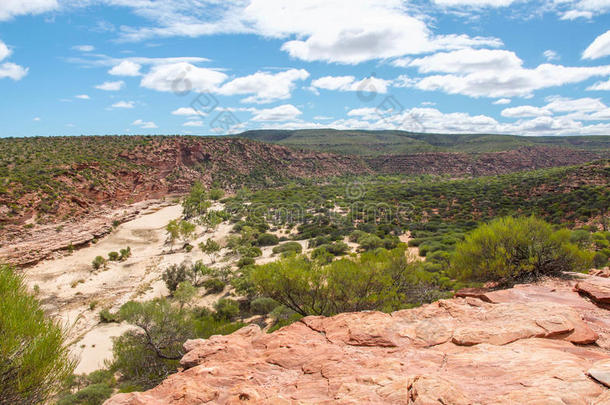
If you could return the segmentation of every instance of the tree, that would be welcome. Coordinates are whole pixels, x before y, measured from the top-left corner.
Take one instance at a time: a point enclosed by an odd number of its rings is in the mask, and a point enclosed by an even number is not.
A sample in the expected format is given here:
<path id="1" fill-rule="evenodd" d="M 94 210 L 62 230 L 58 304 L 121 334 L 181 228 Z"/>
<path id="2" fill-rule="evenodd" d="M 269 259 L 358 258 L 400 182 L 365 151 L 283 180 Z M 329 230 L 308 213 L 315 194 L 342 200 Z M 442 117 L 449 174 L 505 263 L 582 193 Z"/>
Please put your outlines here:
<path id="1" fill-rule="evenodd" d="M 64 332 L 60 326 L 45 316 L 38 300 L 27 292 L 27 288 L 22 277 L 16 274 L 13 269 L 5 265 L 0 266 L 0 404 L 34 404 L 45 403 L 51 395 L 55 394 L 74 370 L 76 363 L 70 356 Z"/>
<path id="2" fill-rule="evenodd" d="M 179 222 L 176 218 L 175 220 L 172 220 L 167 224 L 165 229 L 168 235 L 167 241 L 170 245 L 170 252 L 173 251 L 173 246 L 176 240 L 179 238 L 180 234 L 180 227 Z"/>
<path id="3" fill-rule="evenodd" d="M 183 281 L 177 286 L 176 290 L 173 295 L 180 304 L 180 309 L 182 310 L 184 306 L 190 302 L 197 293 L 197 290 L 190 281 Z"/>
<path id="4" fill-rule="evenodd" d="M 204 186 L 200 182 L 196 182 L 193 186 L 188 194 L 183 201 L 183 215 L 186 220 L 196 217 L 202 216 L 206 214 L 207 210 L 211 207 L 211 203 L 208 200 L 208 196 Z"/>
<path id="5" fill-rule="evenodd" d="M 175 264 L 170 266 L 163 272 L 162 277 L 163 281 L 165 282 L 168 289 L 172 294 L 175 292 L 179 284 L 183 282 L 188 281 L 192 283 L 196 279 L 195 270 L 196 270 L 195 266 L 190 266 L 186 263 L 179 264 Z"/>
<path id="6" fill-rule="evenodd" d="M 188 244 L 194 235 L 196 228 L 194 224 L 187 221 L 181 221 L 179 224 L 179 233 L 182 240 L 184 244 Z"/>
<path id="7" fill-rule="evenodd" d="M 503 284 L 510 284 L 517 281 L 535 280 L 543 276 L 557 275 L 569 271 L 584 271 L 591 265 L 592 253 L 580 250 L 576 244 L 570 242 L 570 231 L 565 229 L 556 231 L 545 221 L 532 217 L 507 217 L 497 219 L 476 229 L 466 236 L 465 240 L 456 246 L 456 250 L 451 260 L 452 275 L 460 280 L 475 281 L 497 281 Z"/>
<path id="8" fill-rule="evenodd" d="M 201 242 L 199 245 L 200 250 L 204 253 L 209 255 L 211 259 L 213 264 L 216 262 L 217 256 L 221 249 L 221 247 L 219 243 L 210 238 L 205 243 Z"/>

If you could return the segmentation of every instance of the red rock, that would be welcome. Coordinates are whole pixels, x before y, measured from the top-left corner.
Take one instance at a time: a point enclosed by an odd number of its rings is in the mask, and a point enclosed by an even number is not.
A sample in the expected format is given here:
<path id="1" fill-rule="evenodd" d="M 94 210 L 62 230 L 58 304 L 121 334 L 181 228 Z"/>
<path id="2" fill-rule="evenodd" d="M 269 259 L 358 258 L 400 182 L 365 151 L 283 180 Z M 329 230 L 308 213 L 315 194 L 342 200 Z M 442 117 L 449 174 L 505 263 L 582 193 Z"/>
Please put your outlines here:
<path id="1" fill-rule="evenodd" d="M 378 312 L 346 313 L 331 318 L 309 317 L 270 334 L 264 333 L 256 326 L 248 326 L 231 335 L 185 342 L 186 354 L 180 363 L 187 369 L 169 377 L 159 386 L 145 393 L 119 394 L 107 401 L 106 405 L 166 404 L 176 405 L 252 403 L 257 404 L 475 404 L 487 405 L 532 404 L 610 404 L 610 396 L 606 387 L 610 373 L 610 352 L 605 344 L 610 340 L 610 311 L 596 306 L 573 291 L 573 281 L 549 280 L 539 284 L 518 286 L 509 290 L 486 293 L 490 303 L 472 297 L 444 300 L 417 308 L 386 314 Z M 578 283 L 590 282 L 594 279 L 610 281 L 599 277 L 586 277 Z"/>
<path id="2" fill-rule="evenodd" d="M 595 303 L 600 304 L 610 304 L 610 280 L 598 277 L 591 277 L 586 280 L 578 282 L 575 287 L 575 290 L 590 297 Z"/>

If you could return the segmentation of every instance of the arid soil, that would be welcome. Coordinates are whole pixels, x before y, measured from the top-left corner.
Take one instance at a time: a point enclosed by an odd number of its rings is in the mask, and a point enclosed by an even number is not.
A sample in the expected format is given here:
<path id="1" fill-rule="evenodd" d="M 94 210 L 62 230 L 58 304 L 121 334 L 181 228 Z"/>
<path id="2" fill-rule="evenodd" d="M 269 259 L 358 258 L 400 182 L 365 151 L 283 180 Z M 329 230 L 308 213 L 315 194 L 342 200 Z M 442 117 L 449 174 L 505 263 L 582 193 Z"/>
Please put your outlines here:
<path id="1" fill-rule="evenodd" d="M 519 285 L 512 289 L 496 291 L 476 290 L 464 291 L 459 298 L 443 300 L 418 308 L 386 314 L 379 312 L 344 313 L 330 318 L 308 317 L 269 335 L 253 324 L 230 335 L 185 342 L 186 353 L 181 362 L 185 370 L 167 378 L 161 385 L 145 393 L 119 394 L 107 401 L 105 405 L 177 405 L 250 403 L 255 404 L 415 404 L 423 405 L 512 404 L 609 404 L 610 398 L 610 313 L 604 306 L 610 301 L 610 278 L 575 275 L 575 280 L 549 280 L 533 285 Z"/>

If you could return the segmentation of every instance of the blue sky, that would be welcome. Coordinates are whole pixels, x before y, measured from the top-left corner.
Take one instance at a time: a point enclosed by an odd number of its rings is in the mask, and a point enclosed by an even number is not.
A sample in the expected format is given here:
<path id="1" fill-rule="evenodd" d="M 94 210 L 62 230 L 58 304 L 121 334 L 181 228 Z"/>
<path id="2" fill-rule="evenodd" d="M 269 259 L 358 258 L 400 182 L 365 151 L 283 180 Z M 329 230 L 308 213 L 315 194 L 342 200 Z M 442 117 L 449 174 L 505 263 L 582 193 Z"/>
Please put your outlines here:
<path id="1" fill-rule="evenodd" d="M 397 129 L 449 133 L 504 133 L 540 135 L 610 134 L 610 0 L 434 0 L 430 2 L 391 0 L 162 0 L 1 0 L 0 11 L 0 136 L 111 134 L 221 134 L 261 128 Z"/>

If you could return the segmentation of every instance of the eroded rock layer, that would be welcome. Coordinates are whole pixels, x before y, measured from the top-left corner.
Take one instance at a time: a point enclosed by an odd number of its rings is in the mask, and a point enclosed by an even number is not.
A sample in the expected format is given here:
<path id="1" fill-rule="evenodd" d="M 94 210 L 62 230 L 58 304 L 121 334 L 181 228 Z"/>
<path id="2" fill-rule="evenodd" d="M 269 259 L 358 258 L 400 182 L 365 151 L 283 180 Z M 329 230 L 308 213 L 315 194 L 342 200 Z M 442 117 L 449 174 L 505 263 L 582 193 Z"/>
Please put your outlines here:
<path id="1" fill-rule="evenodd" d="M 145 393 L 119 394 L 107 401 L 105 405 L 178 405 L 251 403 L 258 404 L 444 404 L 610 404 L 610 312 L 605 309 L 605 293 L 610 287 L 610 279 L 593 276 L 574 280 L 550 280 L 534 285 L 520 285 L 508 290 L 494 291 L 470 291 L 466 296 L 438 302 L 418 308 L 386 314 L 378 312 L 345 313 L 330 318 L 310 317 L 268 335 L 252 324 L 229 336 L 216 336 L 206 340 L 193 340 L 185 343 L 186 354 L 181 361 L 184 371 L 171 376 L 159 386 Z"/>

